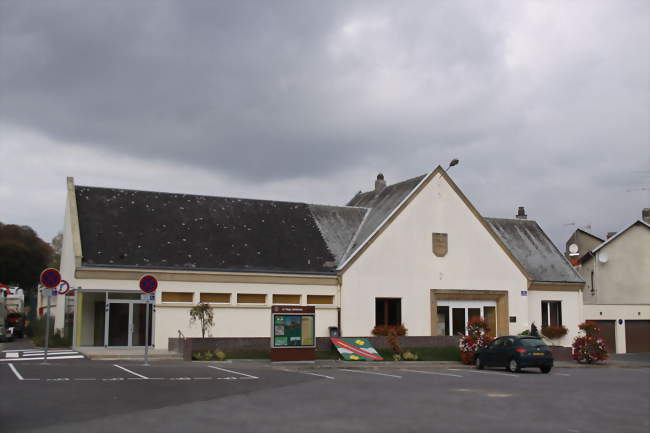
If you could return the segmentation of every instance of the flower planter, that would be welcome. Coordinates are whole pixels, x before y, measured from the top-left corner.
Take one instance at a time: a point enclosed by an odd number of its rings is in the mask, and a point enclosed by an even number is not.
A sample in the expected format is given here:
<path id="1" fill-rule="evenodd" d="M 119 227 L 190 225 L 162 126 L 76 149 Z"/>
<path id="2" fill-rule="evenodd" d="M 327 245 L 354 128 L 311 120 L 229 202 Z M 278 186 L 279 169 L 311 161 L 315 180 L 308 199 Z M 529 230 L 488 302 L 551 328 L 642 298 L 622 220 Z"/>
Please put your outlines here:
<path id="1" fill-rule="evenodd" d="M 471 351 L 467 352 L 461 352 L 460 354 L 461 362 L 464 364 L 469 365 L 473 365 L 474 363 L 475 352 Z"/>

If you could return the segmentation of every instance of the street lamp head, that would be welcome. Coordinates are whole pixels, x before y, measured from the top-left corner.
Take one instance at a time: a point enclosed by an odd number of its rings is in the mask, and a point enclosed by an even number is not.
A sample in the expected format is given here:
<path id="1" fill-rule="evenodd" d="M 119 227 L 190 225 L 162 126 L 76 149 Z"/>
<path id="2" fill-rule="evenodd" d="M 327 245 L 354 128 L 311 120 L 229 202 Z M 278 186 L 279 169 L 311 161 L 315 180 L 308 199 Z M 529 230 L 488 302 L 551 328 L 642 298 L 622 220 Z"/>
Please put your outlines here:
<path id="1" fill-rule="evenodd" d="M 448 168 L 444 171 L 448 171 L 449 169 L 450 168 L 459 164 L 459 159 L 455 158 L 450 161 Z"/>

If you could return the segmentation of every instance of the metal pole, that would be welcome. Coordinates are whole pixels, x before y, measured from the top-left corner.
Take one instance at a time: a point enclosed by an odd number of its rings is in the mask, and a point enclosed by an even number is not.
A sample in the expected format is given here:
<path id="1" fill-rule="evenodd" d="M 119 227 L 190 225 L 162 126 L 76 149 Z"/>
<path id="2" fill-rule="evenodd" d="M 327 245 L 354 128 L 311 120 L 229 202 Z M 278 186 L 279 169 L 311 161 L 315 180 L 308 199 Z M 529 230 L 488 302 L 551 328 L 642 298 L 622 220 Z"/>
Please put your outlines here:
<path id="1" fill-rule="evenodd" d="M 149 296 L 147 293 L 147 299 L 145 305 L 146 309 L 145 316 L 145 343 L 144 362 L 144 366 L 149 366 L 148 359 L 149 332 L 149 307 L 150 305 Z"/>
<path id="2" fill-rule="evenodd" d="M 42 364 L 47 364 L 48 353 L 49 337 L 50 312 L 51 304 L 51 293 L 52 289 L 46 287 L 47 293 L 47 311 L 45 331 L 44 346 L 44 360 Z"/>

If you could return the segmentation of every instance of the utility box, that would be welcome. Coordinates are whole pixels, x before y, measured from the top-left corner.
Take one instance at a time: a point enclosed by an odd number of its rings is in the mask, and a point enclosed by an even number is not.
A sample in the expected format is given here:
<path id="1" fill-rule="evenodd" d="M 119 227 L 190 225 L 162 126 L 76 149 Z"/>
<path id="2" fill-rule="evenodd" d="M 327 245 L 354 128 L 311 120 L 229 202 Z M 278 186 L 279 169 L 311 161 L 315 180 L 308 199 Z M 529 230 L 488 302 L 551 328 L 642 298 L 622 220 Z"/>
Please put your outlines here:
<path id="1" fill-rule="evenodd" d="M 275 362 L 280 361 L 310 361 L 315 359 L 316 340 L 315 331 L 315 306 L 283 306 L 277 305 L 272 307 L 271 322 L 271 360 Z"/>

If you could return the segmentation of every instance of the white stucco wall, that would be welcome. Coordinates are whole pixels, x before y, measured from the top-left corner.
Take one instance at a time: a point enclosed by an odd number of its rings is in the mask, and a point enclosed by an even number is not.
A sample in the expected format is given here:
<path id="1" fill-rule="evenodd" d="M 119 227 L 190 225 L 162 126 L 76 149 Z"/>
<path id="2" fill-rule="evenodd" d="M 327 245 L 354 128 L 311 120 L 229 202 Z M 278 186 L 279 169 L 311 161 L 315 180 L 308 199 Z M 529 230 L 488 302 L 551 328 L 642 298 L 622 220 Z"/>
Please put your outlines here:
<path id="1" fill-rule="evenodd" d="M 66 200 L 61 254 L 60 269 L 61 277 L 69 283 L 71 288 L 76 287 L 76 282 L 74 273 L 75 269 L 75 263 L 72 239 L 72 229 L 70 215 L 70 208 L 69 203 L 70 197 L 68 196 Z M 54 322 L 55 331 L 58 330 L 62 331 L 64 326 L 64 321 L 65 307 L 64 296 L 57 296 L 62 302 L 57 301 L 57 305 L 53 312 L 55 321 Z"/>
<path id="2" fill-rule="evenodd" d="M 431 336 L 430 289 L 461 290 L 492 290 L 509 292 L 509 316 L 517 316 L 517 325 L 528 322 L 528 311 L 527 298 L 520 295 L 521 290 L 527 290 L 527 281 L 525 277 L 446 181 L 438 173 L 355 262 L 347 270 L 342 277 L 341 299 L 342 331 L 344 335 L 368 335 L 375 324 L 375 297 L 402 297 L 402 321 L 412 336 Z M 436 257 L 432 250 L 432 236 L 434 232 L 448 233 L 448 254 L 444 257 Z"/>
<path id="3" fill-rule="evenodd" d="M 231 293 L 231 305 L 214 304 L 214 327 L 209 331 L 212 337 L 270 337 L 272 294 L 302 294 L 301 305 L 307 305 L 307 295 L 332 295 L 334 304 L 316 306 L 316 337 L 328 337 L 328 326 L 337 326 L 337 286 L 278 284 L 214 283 L 159 281 L 155 305 L 154 339 L 156 347 L 166 348 L 170 337 L 178 337 L 179 330 L 187 337 L 201 337 L 201 331 L 198 323 L 190 325 L 189 309 L 200 301 L 200 293 Z M 127 290 L 139 294 L 138 281 L 91 279 L 79 279 L 75 281 L 86 290 Z M 193 304 L 162 302 L 162 292 L 192 292 L 194 300 Z M 237 304 L 237 293 L 266 294 L 266 305 L 253 304 L 249 305 Z"/>
<path id="4" fill-rule="evenodd" d="M 566 291 L 536 291 L 528 291 L 528 306 L 529 310 L 528 314 L 530 323 L 534 322 L 537 328 L 541 331 L 542 323 L 542 301 L 561 301 L 562 323 L 568 330 L 567 335 L 558 340 L 546 340 L 552 345 L 571 346 L 573 340 L 578 334 L 578 325 L 583 321 L 582 302 L 582 295 L 581 291 L 570 292 Z"/>

